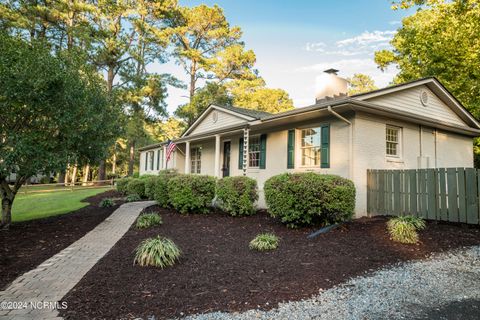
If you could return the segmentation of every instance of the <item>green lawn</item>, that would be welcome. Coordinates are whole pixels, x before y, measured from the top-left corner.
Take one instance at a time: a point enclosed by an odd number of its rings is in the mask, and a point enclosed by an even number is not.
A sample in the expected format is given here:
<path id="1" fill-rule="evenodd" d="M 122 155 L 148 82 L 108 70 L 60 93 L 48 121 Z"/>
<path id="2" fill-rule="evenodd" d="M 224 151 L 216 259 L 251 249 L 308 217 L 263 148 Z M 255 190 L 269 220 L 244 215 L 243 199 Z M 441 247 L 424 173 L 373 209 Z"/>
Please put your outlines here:
<path id="1" fill-rule="evenodd" d="M 36 193 L 31 193 L 23 194 L 21 188 L 15 199 L 12 212 L 12 218 L 13 222 L 17 222 L 42 218 L 51 216 L 64 214 L 81 208 L 87 206 L 88 202 L 80 202 L 84 199 L 97 194 L 110 190 L 110 188 L 100 187 L 102 188 L 96 188 L 70 191 L 70 190 Z"/>

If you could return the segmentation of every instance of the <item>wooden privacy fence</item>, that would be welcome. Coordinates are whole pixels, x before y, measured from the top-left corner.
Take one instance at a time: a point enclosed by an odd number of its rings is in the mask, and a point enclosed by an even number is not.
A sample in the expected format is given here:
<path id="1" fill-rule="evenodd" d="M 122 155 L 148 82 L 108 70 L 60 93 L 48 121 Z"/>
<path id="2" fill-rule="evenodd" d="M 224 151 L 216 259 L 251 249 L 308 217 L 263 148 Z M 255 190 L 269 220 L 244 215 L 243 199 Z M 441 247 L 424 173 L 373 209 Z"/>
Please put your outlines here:
<path id="1" fill-rule="evenodd" d="M 472 168 L 437 168 L 439 169 L 397 170 L 367 170 L 367 211 L 374 215 L 412 215 L 426 219 L 479 224 L 480 216 L 480 170 Z"/>

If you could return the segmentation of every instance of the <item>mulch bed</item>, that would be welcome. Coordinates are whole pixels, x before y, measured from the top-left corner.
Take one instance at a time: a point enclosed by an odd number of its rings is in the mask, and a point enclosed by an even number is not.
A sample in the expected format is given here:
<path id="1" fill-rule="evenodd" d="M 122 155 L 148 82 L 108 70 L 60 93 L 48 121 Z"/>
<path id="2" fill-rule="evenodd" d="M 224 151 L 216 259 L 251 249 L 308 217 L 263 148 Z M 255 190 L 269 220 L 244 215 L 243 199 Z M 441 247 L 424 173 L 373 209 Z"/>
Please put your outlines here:
<path id="1" fill-rule="evenodd" d="M 154 316 L 158 319 L 215 311 L 241 311 L 253 308 L 269 309 L 277 306 L 279 302 L 307 298 L 348 279 L 396 262 L 424 258 L 431 253 L 459 247 L 480 244 L 480 229 L 460 225 L 429 223 L 420 236 L 422 243 L 418 245 L 403 245 L 392 242 L 386 232 L 384 217 L 358 219 L 344 227 L 339 228 L 308 241 L 306 237 L 313 229 L 288 229 L 264 213 L 249 217 L 234 218 L 216 213 L 208 215 L 182 215 L 156 207 L 156 211 L 161 212 L 164 225 L 146 230 L 136 230 L 133 226 L 112 249 L 77 285 L 64 299 L 68 304 L 68 309 L 61 312 L 62 316 L 72 319 L 129 318 Z M 162 270 L 151 267 L 133 266 L 134 249 L 142 240 L 159 234 L 170 238 L 184 251 L 181 259 L 176 265 Z M 271 252 L 255 252 L 248 249 L 249 242 L 256 234 L 267 231 L 273 232 L 281 237 L 279 248 Z"/>
<path id="2" fill-rule="evenodd" d="M 116 206 L 108 208 L 100 208 L 98 205 L 101 200 L 106 197 L 117 197 L 121 195 L 115 191 L 108 191 L 85 199 L 90 205 L 67 214 L 29 221 L 12 224 L 9 230 L 0 230 L 0 275 L 0 290 L 3 289 L 16 278 L 26 272 L 34 268 L 55 254 L 67 247 L 90 231 L 112 213 L 122 203 L 118 200 Z"/>

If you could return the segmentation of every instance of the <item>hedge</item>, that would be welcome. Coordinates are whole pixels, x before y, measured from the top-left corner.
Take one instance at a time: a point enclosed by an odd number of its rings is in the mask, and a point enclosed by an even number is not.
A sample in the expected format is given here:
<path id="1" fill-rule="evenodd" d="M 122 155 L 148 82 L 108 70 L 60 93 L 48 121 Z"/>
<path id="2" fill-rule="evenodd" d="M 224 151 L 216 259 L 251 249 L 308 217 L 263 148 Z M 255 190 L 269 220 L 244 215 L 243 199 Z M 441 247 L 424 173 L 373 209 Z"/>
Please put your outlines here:
<path id="1" fill-rule="evenodd" d="M 164 208 L 168 207 L 170 203 L 168 193 L 168 188 L 169 180 L 177 175 L 176 171 L 172 170 L 161 170 L 159 174 L 156 179 L 154 188 L 153 193 L 153 200 L 157 201 L 158 205 Z"/>
<path id="2" fill-rule="evenodd" d="M 236 177 L 226 177 L 219 180 L 218 179 L 216 192 L 218 203 L 221 209 L 227 213 L 233 216 L 251 215 L 255 213 L 255 208 L 254 203 L 258 198 L 257 181 L 251 178 L 242 176 L 238 176 Z"/>
<path id="3" fill-rule="evenodd" d="M 129 177 L 125 177 L 127 178 L 121 178 L 123 179 L 116 180 L 116 187 L 117 191 L 122 192 L 120 193 L 125 194 L 127 193 L 127 189 L 128 183 L 133 179 Z"/>
<path id="4" fill-rule="evenodd" d="M 127 195 L 129 195 L 136 194 L 142 198 L 146 198 L 145 191 L 145 179 L 137 178 L 132 178 L 129 182 L 126 189 L 127 189 Z"/>
<path id="5" fill-rule="evenodd" d="M 178 175 L 170 179 L 168 183 L 168 198 L 171 205 L 177 210 L 182 213 L 195 212 L 208 213 L 212 202 L 215 196 L 215 188 L 216 182 L 215 178 L 211 176 L 188 174 L 181 174 L 183 175 Z"/>
<path id="6" fill-rule="evenodd" d="M 154 200 L 154 196 L 156 188 L 157 183 L 160 178 L 159 176 L 148 176 L 148 177 L 144 179 L 145 193 L 146 198 L 150 200 Z"/>
<path id="7" fill-rule="evenodd" d="M 329 224 L 344 221 L 349 219 L 353 216 L 355 205 L 355 188 L 353 182 L 347 179 L 333 175 L 325 175 L 313 173 L 286 173 L 272 177 L 266 181 L 264 186 L 265 198 L 269 212 L 272 216 L 280 218 L 282 222 L 292 227 L 317 224 L 318 223 Z"/>

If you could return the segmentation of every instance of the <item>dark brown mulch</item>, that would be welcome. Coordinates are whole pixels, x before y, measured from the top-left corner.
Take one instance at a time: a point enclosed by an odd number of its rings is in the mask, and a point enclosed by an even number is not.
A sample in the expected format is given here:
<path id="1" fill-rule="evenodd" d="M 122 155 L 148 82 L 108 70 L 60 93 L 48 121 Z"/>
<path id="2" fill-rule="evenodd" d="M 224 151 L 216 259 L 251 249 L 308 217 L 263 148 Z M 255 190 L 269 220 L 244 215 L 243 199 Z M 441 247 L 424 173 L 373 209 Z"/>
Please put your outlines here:
<path id="1" fill-rule="evenodd" d="M 182 215 L 156 207 L 162 214 L 164 225 L 146 230 L 137 230 L 132 227 L 112 249 L 77 285 L 65 298 L 69 307 L 61 313 L 70 319 L 126 318 L 145 317 L 155 315 L 157 319 L 213 311 L 239 311 L 258 307 L 268 309 L 276 306 L 278 302 L 306 298 L 350 278 L 395 262 L 423 258 L 431 253 L 463 246 L 480 244 L 480 229 L 463 226 L 429 223 L 426 230 L 421 232 L 421 245 L 402 245 L 390 241 L 385 226 L 386 218 L 363 218 L 311 240 L 305 238 L 313 229 L 290 230 L 263 213 L 250 217 L 234 218 L 219 214 L 203 215 Z M 133 266 L 134 249 L 144 239 L 158 234 L 171 238 L 184 251 L 181 259 L 176 265 L 162 270 L 151 267 Z M 256 234 L 267 231 L 273 232 L 282 238 L 279 247 L 276 251 L 260 253 L 249 250 L 248 243 Z"/>
<path id="2" fill-rule="evenodd" d="M 102 208 L 98 207 L 99 202 L 106 197 L 117 197 L 121 195 L 115 191 L 108 191 L 85 199 L 90 205 L 67 214 L 13 224 L 9 230 L 0 230 L 0 275 L 0 289 L 4 288 L 17 277 L 26 272 L 36 267 L 44 261 L 65 248 L 83 236 L 95 227 L 113 212 L 121 204 L 118 200 L 114 207 L 106 208 Z"/>

